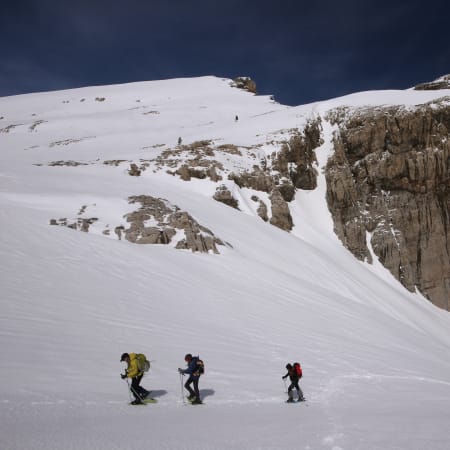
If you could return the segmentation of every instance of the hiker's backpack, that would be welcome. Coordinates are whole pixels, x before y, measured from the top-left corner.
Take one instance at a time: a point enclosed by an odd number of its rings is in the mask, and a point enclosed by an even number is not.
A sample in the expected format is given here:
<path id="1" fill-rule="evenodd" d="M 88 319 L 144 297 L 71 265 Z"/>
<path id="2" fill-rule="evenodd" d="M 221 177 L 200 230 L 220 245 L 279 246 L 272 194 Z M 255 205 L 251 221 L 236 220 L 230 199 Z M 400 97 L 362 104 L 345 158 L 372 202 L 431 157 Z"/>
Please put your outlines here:
<path id="1" fill-rule="evenodd" d="M 294 372 L 300 379 L 302 376 L 302 369 L 300 363 L 296 362 L 293 364 Z"/>
<path id="2" fill-rule="evenodd" d="M 196 365 L 197 369 L 196 372 L 200 375 L 204 374 L 205 372 L 204 362 L 198 357 L 197 358 Z"/>
<path id="3" fill-rule="evenodd" d="M 139 372 L 145 372 L 149 371 L 150 367 L 150 362 L 149 362 L 144 354 L 136 354 L 137 365 Z"/>

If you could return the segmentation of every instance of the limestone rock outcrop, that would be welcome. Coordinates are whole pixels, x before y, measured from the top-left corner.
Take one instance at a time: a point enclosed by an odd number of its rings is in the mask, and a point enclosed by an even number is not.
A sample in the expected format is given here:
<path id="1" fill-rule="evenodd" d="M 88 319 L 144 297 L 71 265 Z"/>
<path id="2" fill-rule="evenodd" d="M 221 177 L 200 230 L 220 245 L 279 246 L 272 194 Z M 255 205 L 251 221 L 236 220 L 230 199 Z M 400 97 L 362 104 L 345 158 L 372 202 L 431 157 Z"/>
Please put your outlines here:
<path id="1" fill-rule="evenodd" d="M 131 163 L 130 165 L 130 169 L 128 171 L 129 175 L 132 176 L 139 176 L 141 175 L 141 171 L 135 163 Z"/>
<path id="2" fill-rule="evenodd" d="M 233 79 L 232 86 L 241 89 L 243 89 L 255 94 L 257 93 L 256 88 L 256 83 L 251 78 L 247 77 L 237 77 Z"/>
<path id="3" fill-rule="evenodd" d="M 289 140 L 284 143 L 279 150 L 271 155 L 271 165 L 266 160 L 260 165 L 255 165 L 252 171 L 243 171 L 239 173 L 231 173 L 228 178 L 232 180 L 239 186 L 269 193 L 276 187 L 286 201 L 290 202 L 294 198 L 296 189 L 311 190 L 315 189 L 317 185 L 317 173 L 315 168 L 316 162 L 315 151 L 323 142 L 321 134 L 321 120 L 315 120 L 308 123 L 302 131 L 295 130 Z"/>
<path id="4" fill-rule="evenodd" d="M 317 187 L 317 174 L 314 167 L 317 162 L 315 154 L 315 149 L 323 143 L 321 135 L 321 124 L 320 120 L 315 120 L 308 123 L 302 132 L 298 132 L 293 135 L 289 141 L 284 144 L 279 152 L 273 156 L 273 163 L 272 168 L 277 171 L 297 189 L 312 190 Z M 291 200 L 284 196 L 287 202 Z"/>
<path id="5" fill-rule="evenodd" d="M 193 178 L 202 179 L 208 178 L 215 182 L 222 180 L 222 176 L 218 173 L 223 170 L 222 164 L 214 159 L 216 152 L 222 153 L 235 152 L 235 146 L 231 150 L 230 146 L 224 145 L 213 148 L 210 140 L 194 141 L 188 145 L 181 145 L 181 143 L 175 148 L 170 148 L 165 150 L 154 160 L 157 168 L 171 168 L 165 172 L 174 175 L 178 175 L 183 181 L 189 181 Z"/>
<path id="6" fill-rule="evenodd" d="M 258 165 L 254 165 L 252 171 L 242 171 L 238 173 L 230 173 L 228 178 L 236 183 L 241 188 L 247 188 L 268 193 L 272 206 L 272 216 L 269 221 L 266 204 L 262 201 L 258 210 L 258 215 L 264 220 L 284 230 L 290 231 L 294 226 L 288 203 L 293 200 L 297 189 L 312 190 L 316 188 L 317 184 L 316 158 L 315 151 L 323 142 L 321 130 L 321 119 L 316 119 L 307 123 L 303 130 L 291 130 L 291 138 L 282 144 L 280 149 Z"/>
<path id="7" fill-rule="evenodd" d="M 410 291 L 417 289 L 439 307 L 449 310 L 450 283 L 450 101 L 444 99 L 439 102 L 421 105 L 414 108 L 398 107 L 383 107 L 361 109 L 348 114 L 343 111 L 337 111 L 329 117 L 340 128 L 334 139 L 334 153 L 326 166 L 327 200 L 334 219 L 335 231 L 346 247 L 360 260 L 371 259 L 370 245 L 382 264 Z"/>
<path id="8" fill-rule="evenodd" d="M 433 90 L 450 89 L 450 75 L 446 75 L 442 77 L 441 77 L 434 81 L 430 82 L 422 83 L 414 87 L 415 90 Z"/>
<path id="9" fill-rule="evenodd" d="M 217 237 L 207 228 L 198 223 L 188 212 L 182 210 L 164 199 L 157 198 L 147 195 L 131 196 L 127 199 L 130 205 L 140 204 L 138 209 L 123 216 L 129 225 L 118 225 L 113 228 L 115 235 L 119 240 L 123 238 L 133 243 L 140 244 L 171 244 L 178 249 L 188 249 L 194 252 L 207 252 L 219 253 L 217 246 L 230 245 Z M 90 232 L 90 226 L 95 224 L 98 233 L 103 227 L 102 235 L 111 236 L 112 228 L 97 217 L 80 217 L 87 214 L 88 205 L 83 205 L 78 213 L 78 219 L 50 219 L 50 225 L 58 225 L 85 232 Z"/>
<path id="10" fill-rule="evenodd" d="M 228 178 L 233 181 L 241 188 L 249 188 L 258 191 L 268 192 L 267 193 L 271 192 L 275 185 L 275 181 L 273 176 L 269 172 L 264 170 L 258 166 L 254 166 L 253 171 L 245 171 L 238 173 L 231 173 Z"/>
<path id="11" fill-rule="evenodd" d="M 274 225 L 283 230 L 290 231 L 293 226 L 293 222 L 287 202 L 283 198 L 279 190 L 278 189 L 274 189 L 271 194 L 270 197 L 272 208 L 272 216 L 270 220 L 270 224 Z"/>
<path id="12" fill-rule="evenodd" d="M 55 225 L 67 227 L 72 229 L 77 230 L 84 232 L 89 232 L 89 227 L 96 222 L 99 218 L 79 218 L 70 220 L 66 218 L 59 219 L 51 219 L 49 223 L 51 225 Z"/>
<path id="13" fill-rule="evenodd" d="M 154 244 L 158 243 L 167 244 L 181 232 L 185 235 L 176 244 L 176 249 L 189 249 L 195 252 L 208 252 L 219 253 L 217 246 L 225 244 L 208 229 L 197 222 L 191 215 L 165 200 L 146 195 L 139 196 L 133 196 L 128 199 L 130 204 L 140 203 L 140 209 L 126 215 L 126 220 L 130 224 L 129 228 L 123 230 L 124 235 L 127 240 L 134 243 L 143 244 Z"/>
<path id="14" fill-rule="evenodd" d="M 229 190 L 225 185 L 222 185 L 217 188 L 215 193 L 213 197 L 215 200 L 237 209 L 239 209 L 238 204 L 239 206 L 239 201 L 235 199 L 232 194 Z"/>
<path id="15" fill-rule="evenodd" d="M 257 210 L 257 212 L 259 216 L 262 220 L 266 222 L 269 220 L 268 215 L 267 207 L 265 203 L 261 200 L 259 200 L 259 206 Z"/>

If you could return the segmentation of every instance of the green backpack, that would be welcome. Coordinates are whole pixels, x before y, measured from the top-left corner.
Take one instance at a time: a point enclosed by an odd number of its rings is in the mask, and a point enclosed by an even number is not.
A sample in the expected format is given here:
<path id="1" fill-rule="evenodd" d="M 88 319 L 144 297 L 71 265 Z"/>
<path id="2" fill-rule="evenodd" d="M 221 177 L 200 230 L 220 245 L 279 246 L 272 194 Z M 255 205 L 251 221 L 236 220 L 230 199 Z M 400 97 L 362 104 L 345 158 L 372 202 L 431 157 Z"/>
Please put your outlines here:
<path id="1" fill-rule="evenodd" d="M 136 354 L 137 365 L 139 372 L 145 372 L 149 371 L 150 367 L 150 360 L 149 362 L 144 354 Z"/>

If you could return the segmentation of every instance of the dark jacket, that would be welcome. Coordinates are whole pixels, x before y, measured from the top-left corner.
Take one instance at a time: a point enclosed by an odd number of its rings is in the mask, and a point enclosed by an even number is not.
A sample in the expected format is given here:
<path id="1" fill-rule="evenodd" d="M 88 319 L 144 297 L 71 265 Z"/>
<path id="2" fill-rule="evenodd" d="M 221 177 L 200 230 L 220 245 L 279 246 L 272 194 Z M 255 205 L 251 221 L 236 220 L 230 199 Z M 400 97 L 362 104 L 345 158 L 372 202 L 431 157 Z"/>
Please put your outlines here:
<path id="1" fill-rule="evenodd" d="M 299 381 L 299 377 L 294 367 L 288 369 L 288 371 L 284 377 L 282 378 L 287 378 L 289 375 L 291 382 L 297 382 Z"/>
<path id="2" fill-rule="evenodd" d="M 184 374 L 188 374 L 192 377 L 195 378 L 199 378 L 201 374 L 200 375 L 199 370 L 197 364 L 197 363 L 199 359 L 198 357 L 193 357 L 191 361 L 189 363 L 187 368 L 181 371 L 183 372 L 180 372 Z"/>

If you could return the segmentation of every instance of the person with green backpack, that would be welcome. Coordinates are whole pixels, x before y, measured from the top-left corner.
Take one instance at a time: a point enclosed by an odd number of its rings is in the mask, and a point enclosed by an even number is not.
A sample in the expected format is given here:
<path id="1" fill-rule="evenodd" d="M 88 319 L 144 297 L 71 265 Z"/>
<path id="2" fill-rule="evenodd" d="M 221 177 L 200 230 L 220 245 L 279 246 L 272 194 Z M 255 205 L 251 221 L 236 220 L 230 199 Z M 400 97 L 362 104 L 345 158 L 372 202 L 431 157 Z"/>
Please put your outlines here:
<path id="1" fill-rule="evenodd" d="M 150 367 L 150 363 L 144 354 L 128 353 L 122 353 L 120 361 L 128 363 L 124 374 L 120 374 L 122 379 L 130 378 L 132 379 L 130 390 L 135 399 L 131 404 L 136 405 L 143 404 L 144 399 L 151 393 L 140 385 L 144 373 L 148 371 Z"/>

